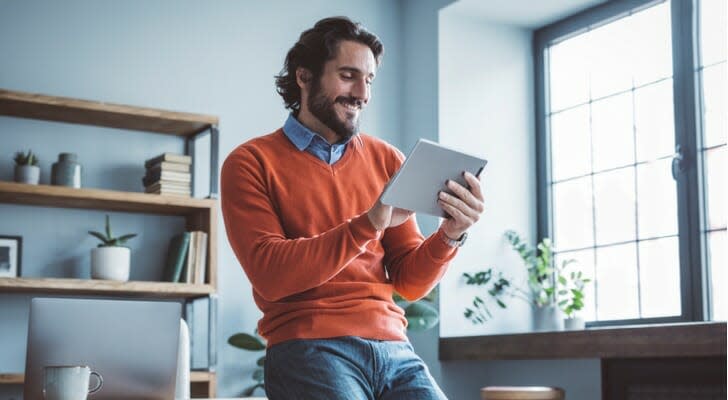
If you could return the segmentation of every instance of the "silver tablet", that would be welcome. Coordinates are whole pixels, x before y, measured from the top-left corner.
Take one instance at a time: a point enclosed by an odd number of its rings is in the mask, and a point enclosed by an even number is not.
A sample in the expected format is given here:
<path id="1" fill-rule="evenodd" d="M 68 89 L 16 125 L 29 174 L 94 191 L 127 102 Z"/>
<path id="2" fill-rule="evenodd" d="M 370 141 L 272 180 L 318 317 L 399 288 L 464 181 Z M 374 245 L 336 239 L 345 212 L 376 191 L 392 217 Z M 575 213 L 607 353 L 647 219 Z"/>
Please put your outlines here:
<path id="1" fill-rule="evenodd" d="M 452 193 L 446 186 L 446 180 L 454 180 L 467 188 L 468 186 L 463 175 L 463 171 L 467 171 L 478 177 L 487 163 L 487 160 L 450 149 L 434 142 L 420 138 L 399 170 L 391 180 L 381 197 L 382 203 L 415 212 L 442 217 L 448 217 L 438 204 L 438 191 Z"/>

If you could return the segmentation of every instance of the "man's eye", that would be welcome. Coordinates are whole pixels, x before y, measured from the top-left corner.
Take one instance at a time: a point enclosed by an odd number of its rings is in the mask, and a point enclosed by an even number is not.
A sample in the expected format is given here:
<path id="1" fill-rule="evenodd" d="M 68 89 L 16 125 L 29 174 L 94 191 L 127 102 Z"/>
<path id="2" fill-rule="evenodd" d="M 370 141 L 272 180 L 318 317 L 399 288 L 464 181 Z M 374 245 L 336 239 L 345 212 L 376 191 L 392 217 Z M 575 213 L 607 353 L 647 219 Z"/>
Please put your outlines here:
<path id="1" fill-rule="evenodd" d="M 354 76 L 350 75 L 343 74 L 342 77 L 344 79 L 353 79 L 353 77 Z"/>

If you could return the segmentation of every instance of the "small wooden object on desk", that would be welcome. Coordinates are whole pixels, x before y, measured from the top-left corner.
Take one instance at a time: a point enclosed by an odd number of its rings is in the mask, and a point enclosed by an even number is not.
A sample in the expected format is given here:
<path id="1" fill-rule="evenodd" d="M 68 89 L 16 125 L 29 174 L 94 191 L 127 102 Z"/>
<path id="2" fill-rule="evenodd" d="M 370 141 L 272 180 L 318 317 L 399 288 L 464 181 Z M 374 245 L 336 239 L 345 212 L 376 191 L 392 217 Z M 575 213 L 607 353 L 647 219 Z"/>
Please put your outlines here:
<path id="1" fill-rule="evenodd" d="M 532 387 L 492 386 L 481 388 L 481 400 L 562 400 L 566 397 L 563 389 L 552 387 Z"/>

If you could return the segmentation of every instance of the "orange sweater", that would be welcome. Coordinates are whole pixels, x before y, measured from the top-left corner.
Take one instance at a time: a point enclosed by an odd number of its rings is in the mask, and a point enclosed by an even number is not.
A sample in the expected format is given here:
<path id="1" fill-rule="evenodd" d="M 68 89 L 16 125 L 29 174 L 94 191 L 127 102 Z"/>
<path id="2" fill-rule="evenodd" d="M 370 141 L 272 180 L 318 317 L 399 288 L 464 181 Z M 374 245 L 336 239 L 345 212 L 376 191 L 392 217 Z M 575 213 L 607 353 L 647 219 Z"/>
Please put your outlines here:
<path id="1" fill-rule="evenodd" d="M 456 251 L 441 240 L 442 230 L 425 240 L 418 229 L 414 216 L 401 225 L 381 232 L 375 229 L 366 214 L 405 157 L 397 150 L 379 139 L 361 134 L 351 140 L 343 157 L 333 165 L 329 165 L 307 152 L 297 150 L 281 130 L 249 141 L 235 148 L 224 162 L 221 174 L 221 204 L 228 240 L 252 284 L 254 299 L 264 314 L 258 325 L 259 333 L 267 339 L 269 345 L 296 338 L 324 338 L 350 335 L 379 340 L 405 340 L 406 321 L 403 310 L 391 301 L 394 289 L 410 301 L 426 295 L 441 278 Z"/>

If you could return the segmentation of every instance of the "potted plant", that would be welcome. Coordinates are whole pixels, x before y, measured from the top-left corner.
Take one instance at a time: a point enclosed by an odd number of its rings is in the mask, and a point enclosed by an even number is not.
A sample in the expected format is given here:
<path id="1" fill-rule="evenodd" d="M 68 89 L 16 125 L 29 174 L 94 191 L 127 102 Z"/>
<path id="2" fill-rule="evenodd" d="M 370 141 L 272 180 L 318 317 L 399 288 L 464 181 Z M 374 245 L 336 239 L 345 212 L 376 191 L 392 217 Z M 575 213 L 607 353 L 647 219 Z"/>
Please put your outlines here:
<path id="1" fill-rule="evenodd" d="M 560 266 L 555 266 L 553 258 L 553 246 L 550 238 L 545 238 L 534 248 L 529 247 L 515 231 L 508 230 L 505 235 L 511 246 L 519 255 L 527 268 L 528 280 L 528 285 L 531 295 L 531 303 L 533 307 L 533 326 L 536 331 L 563 330 L 563 322 L 557 302 L 557 273 L 575 260 L 564 260 Z"/>
<path id="2" fill-rule="evenodd" d="M 123 235 L 117 238 L 112 235 L 109 216 L 106 214 L 105 235 L 96 231 L 89 231 L 89 234 L 97 238 L 101 241 L 97 248 L 92 249 L 91 254 L 91 275 L 92 279 L 104 279 L 122 281 L 127 281 L 129 278 L 130 262 L 130 249 L 123 245 L 130 239 L 138 235 L 136 234 L 129 234 Z"/>
<path id="3" fill-rule="evenodd" d="M 248 351 L 262 351 L 266 349 L 266 345 L 264 339 L 259 336 L 256 331 L 254 336 L 246 333 L 238 333 L 233 335 L 228 338 L 228 343 L 233 346 Z M 256 367 L 253 372 L 252 377 L 255 383 L 242 391 L 241 395 L 243 397 L 249 397 L 259 388 L 264 390 L 264 372 L 265 354 L 256 360 Z"/>
<path id="4" fill-rule="evenodd" d="M 586 284 L 592 280 L 584 277 L 581 271 L 571 271 L 567 279 L 562 270 L 558 278 L 561 287 L 558 294 L 560 299 L 558 305 L 567 317 L 564 320 L 564 325 L 566 330 L 577 330 L 584 329 L 585 323 L 583 317 L 577 316 L 576 312 L 580 310 L 584 307 L 584 288 Z"/>
<path id="5" fill-rule="evenodd" d="M 20 151 L 15 153 L 14 159 L 15 165 L 14 178 L 16 182 L 36 185 L 39 183 L 40 173 L 37 156 L 29 149 L 28 152 L 24 153 Z"/>
<path id="6" fill-rule="evenodd" d="M 463 273 L 463 276 L 466 280 L 466 285 L 484 286 L 488 287 L 486 292 L 490 299 L 503 309 L 507 308 L 505 297 L 515 297 L 530 303 L 529 293 L 511 284 L 511 281 L 503 276 L 501 272 L 494 272 L 493 268 L 489 268 L 485 270 L 477 272 L 473 274 Z M 487 301 L 480 296 L 475 295 L 471 306 L 467 307 L 464 312 L 464 316 L 474 324 L 482 324 L 493 317 L 493 315 L 488 305 L 489 301 Z"/>

